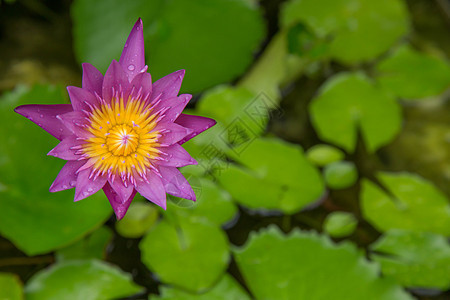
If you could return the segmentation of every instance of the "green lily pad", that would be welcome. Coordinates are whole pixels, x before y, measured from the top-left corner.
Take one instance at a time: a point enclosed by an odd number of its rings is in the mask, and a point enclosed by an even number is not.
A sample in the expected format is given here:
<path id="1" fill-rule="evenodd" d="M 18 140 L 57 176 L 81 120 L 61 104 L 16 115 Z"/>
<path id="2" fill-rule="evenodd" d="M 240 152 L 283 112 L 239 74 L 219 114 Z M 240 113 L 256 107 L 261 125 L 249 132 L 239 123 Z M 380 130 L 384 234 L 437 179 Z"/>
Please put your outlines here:
<path id="1" fill-rule="evenodd" d="M 49 268 L 43 270 L 33 276 L 28 282 L 25 288 L 26 299 L 33 300 L 39 300 L 43 299 L 48 300 L 73 300 L 77 299 L 82 300 L 107 300 L 130 296 L 142 291 L 143 288 L 133 283 L 131 275 L 123 272 L 119 268 L 97 260 L 72 260 L 53 265 Z"/>
<path id="2" fill-rule="evenodd" d="M 78 61 L 92 63 L 104 72 L 113 59 L 118 59 L 128 34 L 138 17 L 143 18 L 147 60 L 149 70 L 155 79 L 159 78 L 180 69 L 186 69 L 187 73 L 183 85 L 183 89 L 190 92 L 198 92 L 215 85 L 229 81 L 243 73 L 252 61 L 254 52 L 258 49 L 265 32 L 262 15 L 257 6 L 249 1 L 205 0 L 186 1 L 180 0 L 166 1 L 162 0 L 152 1 L 139 0 L 132 3 L 126 3 L 119 0 L 104 0 L 98 1 L 76 0 L 72 7 L 75 50 Z"/>
<path id="3" fill-rule="evenodd" d="M 120 221 L 116 222 L 115 227 L 117 231 L 121 236 L 129 238 L 138 238 L 142 236 L 157 222 L 159 215 L 159 209 L 147 202 L 132 202 L 124 218 Z"/>
<path id="4" fill-rule="evenodd" d="M 337 299 L 358 300 L 363 299 L 372 300 L 394 300 L 413 299 L 391 280 L 379 277 L 377 265 L 367 261 L 362 253 L 357 250 L 355 246 L 347 242 L 336 245 L 326 237 L 312 232 L 304 232 L 297 230 L 286 236 L 275 225 L 252 235 L 245 246 L 235 251 L 236 262 L 250 290 L 257 299 L 274 299 L 278 300 L 291 299 L 309 299 L 313 300 L 326 299 Z"/>
<path id="5" fill-rule="evenodd" d="M 376 252 L 371 254 L 371 258 L 380 263 L 383 274 L 396 278 L 398 282 L 404 286 L 419 288 L 435 288 L 447 291 L 450 287 L 450 246 L 446 238 L 442 236 L 427 232 L 418 232 L 399 230 L 389 230 L 377 241 L 371 245 L 371 250 Z"/>
<path id="6" fill-rule="evenodd" d="M 201 294 L 197 294 L 189 293 L 185 291 L 179 289 L 167 287 L 163 286 L 160 290 L 160 296 L 152 295 L 149 298 L 149 300 L 176 300 L 180 299 L 189 300 L 249 300 L 251 299 L 245 291 L 236 281 L 231 275 L 225 274 L 219 282 L 206 292 Z"/>
<path id="7" fill-rule="evenodd" d="M 24 299 L 23 294 L 22 288 L 22 284 L 17 275 L 9 273 L 0 273 L 0 299 L 5 300 L 20 300 Z"/>
<path id="8" fill-rule="evenodd" d="M 0 144 L 0 169 L 0 211 L 4 212 L 0 220 L 0 233 L 7 238 L 28 255 L 34 255 L 48 252 L 72 243 L 101 225 L 111 215 L 111 208 L 105 196 L 100 192 L 82 201 L 73 203 L 74 191 L 70 190 L 51 194 L 48 189 L 65 162 L 62 160 L 46 156 L 49 151 L 58 144 L 58 141 L 39 127 L 13 111 L 14 107 L 23 104 L 52 104 L 65 102 L 67 98 L 62 88 L 49 86 L 36 86 L 31 89 L 23 87 L 3 96 L 0 100 L 0 134 L 3 138 Z"/>
<path id="9" fill-rule="evenodd" d="M 202 219 L 194 220 L 186 218 L 179 218 L 176 225 L 172 224 L 165 220 L 159 223 L 148 232 L 139 245 L 141 250 L 142 258 L 143 263 L 152 271 L 156 273 L 164 283 L 170 284 L 190 291 L 197 292 L 203 291 L 211 287 L 220 277 L 225 271 L 227 267 L 229 259 L 228 241 L 225 234 L 221 229 L 214 225 L 206 222 Z"/>
<path id="10" fill-rule="evenodd" d="M 383 88 L 391 92 L 398 97 L 406 99 L 418 99 L 438 95 L 442 93 L 450 87 L 450 65 L 448 61 L 413 50 L 410 46 L 405 45 L 400 47 L 387 58 L 380 62 L 376 67 L 378 74 L 377 79 Z"/>
<path id="11" fill-rule="evenodd" d="M 356 168 L 353 162 L 343 161 L 339 161 L 333 163 L 326 166 L 324 170 L 324 175 L 325 181 L 328 187 L 332 189 L 342 189 L 347 188 L 355 184 L 358 178 L 358 173 Z"/>
<path id="12" fill-rule="evenodd" d="M 329 48 L 329 56 L 345 64 L 355 64 L 374 59 L 387 50 L 409 30 L 408 12 L 402 0 L 382 0 L 378 1 L 366 0 L 325 0 L 321 1 L 309 0 L 290 0 L 283 6 L 281 17 L 282 27 L 289 27 L 300 23 L 304 23 L 314 30 L 317 36 L 330 39 Z"/>
<path id="13" fill-rule="evenodd" d="M 108 227 L 102 226 L 89 235 L 83 239 L 67 247 L 60 249 L 56 251 L 56 257 L 58 261 L 66 260 L 81 259 L 103 259 L 105 255 L 105 250 L 112 237 L 112 231 Z"/>
<path id="14" fill-rule="evenodd" d="M 416 175 L 407 173 L 381 173 L 377 176 L 381 184 L 386 188 L 389 193 L 387 193 L 373 183 L 367 180 L 363 181 L 360 195 L 362 203 L 362 212 L 366 220 L 370 222 L 374 227 L 381 231 L 386 231 L 390 229 L 402 229 L 422 232 L 426 231 L 447 236 L 450 236 L 450 207 L 448 199 L 430 182 Z"/>
<path id="15" fill-rule="evenodd" d="M 278 139 L 260 139 L 253 140 L 248 146 L 234 148 L 228 152 L 241 166 L 230 164 L 226 166 L 216 174 L 219 181 L 238 203 L 253 209 L 275 209 L 291 215 L 319 199 L 324 190 L 324 185 L 318 170 L 307 161 L 300 146 L 290 144 Z"/>
<path id="16" fill-rule="evenodd" d="M 366 76 L 361 73 L 342 73 L 332 77 L 321 87 L 319 95 L 313 100 L 310 106 L 310 111 L 313 124 L 321 139 L 335 144 L 350 152 L 354 151 L 356 144 L 358 130 L 360 130 L 368 150 L 372 152 L 391 141 L 400 130 L 401 120 L 401 112 L 400 107 L 394 98 L 384 93 L 384 91 L 376 87 L 372 83 Z"/>
<path id="17" fill-rule="evenodd" d="M 176 203 L 172 202 L 168 202 L 168 210 L 179 215 L 196 219 L 200 218 L 204 218 L 211 223 L 220 226 L 232 220 L 237 212 L 237 208 L 228 192 L 222 189 L 214 182 L 205 178 L 200 178 L 195 181 L 199 183 L 196 185 L 191 184 L 197 196 L 196 202 L 184 199 L 176 198 Z M 187 206 L 182 204 L 187 202 Z M 191 178 L 187 177 L 188 181 Z"/>
<path id="18" fill-rule="evenodd" d="M 332 237 L 339 238 L 347 236 L 352 234 L 356 228 L 358 222 L 354 215 L 350 213 L 346 212 L 336 211 L 338 212 L 333 212 L 329 214 L 326 218 L 324 222 L 324 231 L 328 233 Z"/>
<path id="19" fill-rule="evenodd" d="M 323 144 L 319 144 L 314 146 L 307 150 L 306 155 L 307 159 L 312 163 L 317 166 L 321 167 L 329 164 L 334 162 L 342 160 L 346 155 L 339 149 L 329 145 Z"/>

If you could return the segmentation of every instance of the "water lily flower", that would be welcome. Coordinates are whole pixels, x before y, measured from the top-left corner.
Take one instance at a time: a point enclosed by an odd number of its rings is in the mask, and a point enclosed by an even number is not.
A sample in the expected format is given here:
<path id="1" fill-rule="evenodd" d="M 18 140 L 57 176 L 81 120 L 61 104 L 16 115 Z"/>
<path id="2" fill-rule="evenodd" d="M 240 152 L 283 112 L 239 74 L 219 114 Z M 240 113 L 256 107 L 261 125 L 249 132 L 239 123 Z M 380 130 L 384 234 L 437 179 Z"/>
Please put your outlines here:
<path id="1" fill-rule="evenodd" d="M 57 192 L 75 187 L 75 201 L 81 200 L 103 189 L 118 219 L 122 219 L 137 192 L 149 200 L 165 209 L 166 205 L 166 193 L 179 197 L 195 201 L 195 195 L 190 185 L 177 168 L 197 163 L 181 145 L 187 141 L 215 124 L 214 120 L 204 117 L 182 114 L 183 110 L 191 98 L 189 94 L 178 95 L 185 71 L 179 70 L 160 79 L 153 83 L 145 65 L 143 27 L 142 20 L 138 19 L 125 44 L 119 62 L 113 60 L 104 76 L 93 65 L 86 63 L 82 64 L 82 88 L 71 86 L 67 88 L 71 104 L 48 105 L 25 105 L 17 107 L 15 111 L 29 119 L 62 142 L 47 154 L 67 161 L 51 186 L 49 192 Z"/>

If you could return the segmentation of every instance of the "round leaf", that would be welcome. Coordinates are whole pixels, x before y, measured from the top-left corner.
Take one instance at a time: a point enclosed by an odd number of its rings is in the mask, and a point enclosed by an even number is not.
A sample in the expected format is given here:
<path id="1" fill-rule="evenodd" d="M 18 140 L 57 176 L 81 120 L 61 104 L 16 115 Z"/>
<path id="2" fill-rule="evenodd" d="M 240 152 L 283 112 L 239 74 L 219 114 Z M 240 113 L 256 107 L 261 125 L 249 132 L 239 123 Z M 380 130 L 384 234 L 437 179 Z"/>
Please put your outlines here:
<path id="1" fill-rule="evenodd" d="M 365 218 L 375 227 L 381 231 L 386 231 L 390 229 L 402 229 L 422 232 L 426 231 L 450 236 L 450 207 L 448 199 L 430 182 L 416 175 L 407 173 L 379 173 L 378 178 L 389 194 L 385 192 L 373 183 L 367 180 L 363 181 L 360 195 L 362 202 L 362 211 Z"/>
<path id="2" fill-rule="evenodd" d="M 312 163 L 317 166 L 321 167 L 329 164 L 343 159 L 345 155 L 342 151 L 332 146 L 324 144 L 319 144 L 314 146 L 307 150 L 306 155 L 307 159 Z"/>
<path id="3" fill-rule="evenodd" d="M 142 260 L 147 267 L 158 275 L 163 282 L 191 291 L 197 292 L 207 289 L 213 285 L 225 271 L 229 260 L 228 242 L 224 232 L 217 227 L 209 223 L 202 221 L 194 221 L 190 219 L 180 218 L 176 227 L 164 220 L 159 223 L 150 231 L 149 231 L 140 244 L 142 256 Z"/>
<path id="4" fill-rule="evenodd" d="M 342 73 L 332 77 L 322 86 L 319 94 L 312 102 L 310 106 L 310 111 L 313 124 L 319 135 L 324 140 L 330 142 L 342 147 L 349 152 L 353 152 L 355 150 L 358 128 L 361 132 L 368 150 L 372 152 L 391 141 L 400 130 L 401 120 L 401 113 L 399 104 L 391 97 L 387 95 L 381 90 L 374 86 L 366 76 L 360 73 Z"/>
<path id="5" fill-rule="evenodd" d="M 328 233 L 331 237 L 339 238 L 347 236 L 353 233 L 357 226 L 357 221 L 354 215 L 350 213 L 344 212 L 331 212 L 326 218 L 324 222 L 324 231 Z"/>
<path id="6" fill-rule="evenodd" d="M 0 145 L 0 167 L 1 171 L 0 176 L 0 210 L 2 214 L 0 221 L 0 233 L 12 241 L 16 246 L 29 255 L 33 255 L 48 252 L 74 242 L 103 223 L 111 213 L 111 208 L 105 196 L 100 192 L 80 202 L 73 203 L 73 190 L 64 191 L 56 193 L 50 193 L 48 189 L 64 164 L 63 160 L 45 156 L 49 151 L 57 145 L 58 141 L 36 125 L 17 114 L 13 112 L 14 107 L 22 104 L 37 103 L 48 104 L 63 103 L 65 99 L 65 91 L 61 88 L 46 86 L 36 86 L 30 90 L 26 88 L 21 88 L 0 98 L 0 135 L 3 139 Z"/>
<path id="7" fill-rule="evenodd" d="M 17 275 L 8 273 L 0 273 L 0 299 L 5 300 L 22 300 L 23 298 L 22 284 L 19 279 Z"/>
<path id="8" fill-rule="evenodd" d="M 376 68 L 378 74 L 377 79 L 383 88 L 391 92 L 398 97 L 406 99 L 418 99 L 438 95 L 442 93 L 450 87 L 450 64 L 444 60 L 418 52 L 407 46 L 400 47 L 387 58 L 379 63 Z"/>
<path id="9" fill-rule="evenodd" d="M 413 299 L 391 280 L 378 277 L 378 269 L 376 265 L 367 261 L 363 255 L 350 243 L 334 244 L 325 236 L 320 236 L 311 232 L 294 231 L 286 237 L 278 228 L 274 226 L 252 235 L 247 243 L 243 248 L 236 251 L 236 261 L 246 283 L 256 299 L 276 300 L 293 299 L 340 299 L 395 300 Z"/>
<path id="10" fill-rule="evenodd" d="M 241 0 L 234 1 L 220 0 L 199 0 L 189 1 L 179 0 L 165 1 L 161 0 L 153 1 L 138 0 L 131 3 L 115 0 L 103 0 L 99 1 L 77 0 L 72 7 L 74 26 L 75 48 L 77 57 L 80 62 L 90 62 L 104 71 L 113 59 L 117 59 L 125 42 L 127 34 L 138 17 L 143 18 L 146 44 L 147 62 L 152 76 L 156 79 L 180 69 L 186 69 L 187 73 L 183 85 L 183 89 L 192 92 L 198 92 L 212 86 L 232 80 L 244 72 L 253 59 L 253 54 L 257 49 L 264 35 L 264 28 L 262 16 L 258 8 L 249 1 Z"/>
<path id="11" fill-rule="evenodd" d="M 73 300 L 77 299 L 82 300 L 103 300 L 115 299 L 132 295 L 140 292 L 142 288 L 133 283 L 131 275 L 123 272 L 118 268 L 97 260 L 74 260 L 52 265 L 50 268 L 42 270 L 31 278 L 25 287 L 26 299 L 33 300 L 39 300 L 43 299 L 48 300 Z"/>
<path id="12" fill-rule="evenodd" d="M 138 238 L 142 236 L 155 224 L 157 220 L 159 215 L 158 210 L 155 206 L 145 202 L 132 202 L 124 218 L 116 223 L 115 226 L 118 233 L 123 236 L 129 238 Z"/>
<path id="13" fill-rule="evenodd" d="M 389 230 L 376 242 L 371 245 L 371 250 L 376 252 L 372 253 L 371 258 L 380 263 L 383 274 L 396 278 L 402 285 L 410 287 L 431 288 L 436 288 L 447 291 L 450 287 L 450 246 L 445 237 L 427 232 L 418 232 L 399 230 Z"/>
<path id="14" fill-rule="evenodd" d="M 343 189 L 351 186 L 357 181 L 358 177 L 357 170 L 353 162 L 342 161 L 338 161 L 333 163 L 326 166 L 324 170 L 324 176 L 327 186 L 333 189 Z"/>

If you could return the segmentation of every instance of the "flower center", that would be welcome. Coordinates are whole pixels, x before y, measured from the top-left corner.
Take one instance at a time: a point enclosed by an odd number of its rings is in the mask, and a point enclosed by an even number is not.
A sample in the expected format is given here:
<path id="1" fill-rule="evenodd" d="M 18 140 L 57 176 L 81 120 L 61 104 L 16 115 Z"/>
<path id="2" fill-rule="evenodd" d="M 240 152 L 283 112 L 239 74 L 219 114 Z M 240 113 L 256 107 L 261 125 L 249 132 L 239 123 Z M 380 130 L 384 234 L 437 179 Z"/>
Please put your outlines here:
<path id="1" fill-rule="evenodd" d="M 139 144 L 139 135 L 129 126 L 125 124 L 121 124 L 114 127 L 108 132 L 109 134 L 106 139 L 106 145 L 108 146 L 108 150 L 115 156 L 128 156 L 130 153 L 135 152 Z"/>

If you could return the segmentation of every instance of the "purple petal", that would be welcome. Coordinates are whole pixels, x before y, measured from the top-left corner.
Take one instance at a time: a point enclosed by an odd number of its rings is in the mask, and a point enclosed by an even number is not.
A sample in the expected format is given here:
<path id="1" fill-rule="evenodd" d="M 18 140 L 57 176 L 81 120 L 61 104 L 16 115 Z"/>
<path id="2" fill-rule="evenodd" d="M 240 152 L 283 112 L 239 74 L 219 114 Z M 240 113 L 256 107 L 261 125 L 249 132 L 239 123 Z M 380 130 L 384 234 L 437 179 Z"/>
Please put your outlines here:
<path id="1" fill-rule="evenodd" d="M 122 52 L 119 62 L 127 74 L 130 82 L 144 67 L 145 65 L 144 37 L 143 36 L 143 23 L 140 17 L 135 24 L 129 35 Z"/>
<path id="2" fill-rule="evenodd" d="M 184 127 L 175 123 L 168 123 L 164 124 L 158 125 L 154 130 L 157 131 L 162 130 L 163 133 L 162 137 L 158 139 L 158 143 L 163 144 L 168 146 L 178 142 L 186 137 L 186 136 L 191 135 L 192 131 L 191 129 L 187 128 Z"/>
<path id="3" fill-rule="evenodd" d="M 165 99 L 175 97 L 177 96 L 181 87 L 181 84 L 185 74 L 185 70 L 179 70 L 164 77 L 156 81 L 153 85 L 153 92 L 151 97 L 151 101 L 159 99 Z"/>
<path id="4" fill-rule="evenodd" d="M 78 173 L 74 201 L 78 201 L 83 199 L 94 194 L 98 191 L 103 188 L 107 181 L 107 176 L 98 176 L 94 181 L 94 176 L 90 177 L 92 171 L 90 168 L 82 171 Z"/>
<path id="5" fill-rule="evenodd" d="M 72 135 L 63 139 L 57 146 L 50 151 L 47 155 L 53 156 L 61 159 L 68 160 L 77 160 L 80 158 L 80 154 L 76 154 L 76 152 L 80 150 L 74 149 L 72 148 L 78 146 L 83 145 L 83 141 L 78 140 L 76 136 Z"/>
<path id="6" fill-rule="evenodd" d="M 134 190 L 134 185 L 128 182 L 127 186 L 125 186 L 123 181 L 121 178 L 117 178 L 113 181 L 109 180 L 109 184 L 113 189 L 117 195 L 118 196 L 117 200 L 121 201 L 121 203 L 122 203 L 128 199 L 129 199 L 132 194 Z"/>
<path id="7" fill-rule="evenodd" d="M 163 110 L 169 108 L 165 111 L 164 116 L 161 120 L 161 122 L 168 123 L 173 123 L 181 114 L 185 107 L 192 97 L 192 95 L 188 94 L 182 94 L 180 96 L 163 100 L 154 107 L 154 111 Z"/>
<path id="8" fill-rule="evenodd" d="M 128 91 L 129 87 L 129 82 L 126 74 L 122 67 L 117 61 L 113 60 L 105 74 L 102 87 L 102 96 L 104 100 L 109 104 L 112 98 L 112 97 L 117 95 L 112 93 L 119 93 L 118 96 L 122 96 L 121 93 Z M 126 100 L 128 95 L 123 95 Z"/>
<path id="9" fill-rule="evenodd" d="M 159 167 L 160 172 L 162 176 L 162 181 L 164 185 L 166 192 L 174 196 L 190 200 L 196 201 L 196 197 L 194 192 L 192 188 L 181 172 L 177 168 L 173 167 Z"/>
<path id="10" fill-rule="evenodd" d="M 92 93 L 87 90 L 77 87 L 72 86 L 68 86 L 67 88 L 68 92 L 72 105 L 74 111 L 80 111 L 82 110 L 91 111 L 89 105 L 93 107 L 94 106 L 100 106 L 100 103 L 98 99 Z"/>
<path id="11" fill-rule="evenodd" d="M 14 111 L 27 118 L 42 128 L 53 136 L 60 140 L 72 134 L 56 117 L 58 115 L 67 113 L 73 111 L 72 105 L 68 104 L 59 104 L 57 105 L 24 105 L 17 107 Z"/>
<path id="12" fill-rule="evenodd" d="M 87 90 L 92 93 L 95 94 L 95 93 L 100 96 L 102 95 L 103 74 L 95 68 L 95 67 L 88 63 L 83 63 L 82 66 L 83 71 L 82 80 L 82 88 Z"/>
<path id="13" fill-rule="evenodd" d="M 135 186 L 137 191 L 145 198 L 166 210 L 166 195 L 164 186 L 159 176 L 154 173 L 154 172 L 149 170 L 147 173 L 147 180 L 144 180 L 139 176 L 136 177 L 136 184 Z"/>
<path id="14" fill-rule="evenodd" d="M 86 162 L 83 161 L 68 161 L 63 167 L 52 184 L 49 190 L 51 192 L 57 192 L 75 187 L 77 179 L 76 171 Z"/>
<path id="15" fill-rule="evenodd" d="M 109 201 L 116 215 L 117 220 L 121 220 L 125 215 L 132 201 L 135 196 L 137 191 L 135 190 L 134 189 L 130 197 L 124 200 L 120 197 L 110 185 L 108 181 L 103 188 L 103 190 Z"/>
<path id="16" fill-rule="evenodd" d="M 193 165 L 198 164 L 190 155 L 181 145 L 177 144 L 172 145 L 164 148 L 159 148 L 167 155 L 162 154 L 160 157 L 165 160 L 156 161 L 156 163 L 161 166 L 174 167 L 181 167 L 189 165 Z"/>
<path id="17" fill-rule="evenodd" d="M 57 117 L 63 125 L 67 128 L 74 134 L 78 137 L 94 137 L 91 133 L 86 130 L 86 128 L 89 124 L 89 121 L 85 119 L 86 115 L 85 114 L 79 111 L 71 111 L 71 112 L 59 115 Z"/>
<path id="18" fill-rule="evenodd" d="M 136 75 L 133 79 L 130 85 L 130 94 L 131 98 L 135 98 L 136 99 L 140 97 L 145 100 L 149 99 L 152 92 L 152 79 L 150 74 L 145 72 Z"/>
<path id="19" fill-rule="evenodd" d="M 190 115 L 184 114 L 180 114 L 180 115 L 175 121 L 175 123 L 192 130 L 192 133 L 188 135 L 177 143 L 182 144 L 196 136 L 202 132 L 210 128 L 216 124 L 216 121 L 212 119 L 200 116 Z"/>

